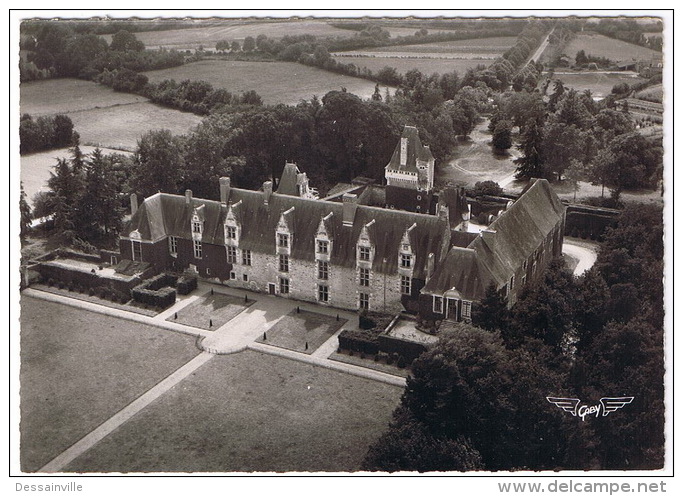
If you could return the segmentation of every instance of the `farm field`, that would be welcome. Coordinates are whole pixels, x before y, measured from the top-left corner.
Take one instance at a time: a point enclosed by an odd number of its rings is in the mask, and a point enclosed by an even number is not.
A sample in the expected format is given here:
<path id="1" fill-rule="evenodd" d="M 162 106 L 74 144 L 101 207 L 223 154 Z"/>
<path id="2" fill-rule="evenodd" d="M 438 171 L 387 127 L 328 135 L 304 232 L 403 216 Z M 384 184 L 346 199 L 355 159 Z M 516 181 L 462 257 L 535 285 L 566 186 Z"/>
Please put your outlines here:
<path id="1" fill-rule="evenodd" d="M 38 192 L 47 190 L 47 181 L 50 177 L 50 175 L 59 158 L 70 158 L 69 148 L 61 148 L 22 156 L 20 159 L 20 178 L 27 196 L 27 200 L 31 206 L 34 195 Z M 96 147 L 86 146 L 81 146 L 81 151 L 86 155 L 92 153 Z M 104 154 L 119 153 L 128 153 L 112 149 L 104 148 L 100 148 Z"/>
<path id="2" fill-rule="evenodd" d="M 595 72 L 555 72 L 553 79 L 559 79 L 568 87 L 573 88 L 579 91 L 590 90 L 594 99 L 602 99 L 611 93 L 612 88 L 616 85 L 624 82 L 633 85 L 647 81 L 639 77 L 637 73 L 631 72 L 603 72 L 597 71 Z"/>
<path id="3" fill-rule="evenodd" d="M 238 95 L 245 91 L 254 90 L 260 95 L 266 104 L 296 104 L 303 100 L 309 100 L 315 95 L 322 97 L 328 92 L 343 87 L 362 98 L 369 98 L 374 92 L 375 82 L 338 74 L 292 62 L 258 62 L 215 60 L 205 60 L 169 69 L 146 72 L 150 82 L 159 82 L 165 79 L 174 79 L 179 82 L 186 79 L 207 81 L 216 88 L 224 88 L 234 94 Z"/>
<path id="4" fill-rule="evenodd" d="M 255 38 L 262 33 L 270 38 L 281 38 L 286 35 L 290 36 L 308 34 L 320 37 L 350 37 L 355 35 L 357 31 L 336 28 L 322 20 L 306 20 L 283 22 L 249 22 L 228 20 L 221 21 L 221 25 L 205 26 L 194 28 L 160 31 L 152 31 L 135 33 L 138 40 L 144 43 L 147 48 L 154 49 L 162 47 L 170 49 L 185 50 L 193 50 L 202 46 L 207 49 L 214 49 L 217 42 L 222 40 L 233 41 L 242 41 L 248 36 Z M 109 43 L 111 39 L 111 35 L 102 36 Z M 410 34 L 414 34 L 416 30 L 412 29 Z"/>
<path id="5" fill-rule="evenodd" d="M 358 470 L 369 445 L 383 433 L 403 392 L 401 388 L 310 365 L 252 351 L 246 351 L 228 356 L 217 356 L 66 467 L 67 472 L 154 472 L 351 471 Z"/>
<path id="6" fill-rule="evenodd" d="M 21 466 L 23 471 L 36 471 L 60 453 L 169 374 L 199 354 L 193 338 L 148 326 L 24 296 L 21 300 Z"/>
<path id="7" fill-rule="evenodd" d="M 639 92 L 635 96 L 636 98 L 641 99 L 652 102 L 663 103 L 663 85 L 659 84 L 647 88 Z"/>
<path id="8" fill-rule="evenodd" d="M 112 89 L 94 82 L 69 78 L 62 78 L 29 82 L 20 84 L 20 105 L 22 114 L 27 113 L 34 117 L 68 113 L 99 108 L 143 102 L 148 101 L 144 97 L 126 93 L 116 92 Z"/>
<path id="9" fill-rule="evenodd" d="M 481 64 L 488 65 L 515 43 L 516 37 L 496 37 L 411 45 L 384 47 L 345 52 L 338 52 L 334 54 L 336 61 L 344 63 L 352 63 L 360 67 L 365 67 L 374 72 L 378 71 L 387 66 L 396 68 L 399 73 L 404 73 L 411 69 L 417 69 L 424 73 L 430 74 L 435 72 L 442 73 L 456 71 L 462 75 L 469 69 Z"/>
<path id="10" fill-rule="evenodd" d="M 587 55 L 607 58 L 615 62 L 635 60 L 649 60 L 656 55 L 661 55 L 659 52 L 640 46 L 594 33 L 578 33 L 575 38 L 565 46 L 564 53 L 571 58 L 575 57 L 578 51 L 584 50 Z"/>

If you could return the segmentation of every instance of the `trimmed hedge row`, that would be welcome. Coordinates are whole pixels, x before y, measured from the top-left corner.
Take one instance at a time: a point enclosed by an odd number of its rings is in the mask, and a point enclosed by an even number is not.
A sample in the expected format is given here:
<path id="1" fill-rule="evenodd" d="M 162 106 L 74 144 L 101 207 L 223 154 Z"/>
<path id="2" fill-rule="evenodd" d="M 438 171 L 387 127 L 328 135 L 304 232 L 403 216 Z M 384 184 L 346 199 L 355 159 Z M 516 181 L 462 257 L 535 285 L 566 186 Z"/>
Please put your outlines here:
<path id="1" fill-rule="evenodd" d="M 379 344 L 378 335 L 369 332 L 354 330 L 343 330 L 338 337 L 340 348 L 370 354 L 376 354 L 379 350 Z"/>
<path id="2" fill-rule="evenodd" d="M 394 337 L 383 334 L 378 336 L 379 347 L 383 351 L 389 353 L 397 353 L 399 356 L 404 358 L 409 363 L 418 357 L 422 353 L 427 350 L 427 346 L 423 344 Z"/>
<path id="3" fill-rule="evenodd" d="M 70 269 L 47 263 L 40 263 L 36 268 L 44 281 L 53 280 L 57 286 L 60 282 L 66 287 L 72 286 L 74 287 L 91 288 L 110 287 L 119 293 L 123 293 L 128 294 L 135 285 L 140 283 L 140 279 L 137 277 L 128 281 L 120 279 L 102 277 L 97 273 L 79 271 Z"/>
<path id="4" fill-rule="evenodd" d="M 135 287 L 131 291 L 131 296 L 137 302 L 147 305 L 163 308 L 169 307 L 175 303 L 176 299 L 176 290 L 172 287 L 177 283 L 178 277 L 168 274 L 160 274 L 152 278 Z"/>

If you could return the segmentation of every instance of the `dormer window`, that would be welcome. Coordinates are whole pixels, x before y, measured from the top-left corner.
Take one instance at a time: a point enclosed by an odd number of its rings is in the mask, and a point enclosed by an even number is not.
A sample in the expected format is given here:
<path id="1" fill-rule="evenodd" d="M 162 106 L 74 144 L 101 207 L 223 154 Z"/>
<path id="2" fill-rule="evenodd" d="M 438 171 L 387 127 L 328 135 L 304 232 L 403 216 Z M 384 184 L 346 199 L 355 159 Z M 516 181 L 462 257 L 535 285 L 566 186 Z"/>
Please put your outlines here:
<path id="1" fill-rule="evenodd" d="M 237 235 L 237 228 L 234 226 L 227 226 L 226 231 L 226 235 L 227 239 L 236 239 Z"/>
<path id="2" fill-rule="evenodd" d="M 412 255 L 408 254 L 401 254 L 401 260 L 400 264 L 401 268 L 411 268 L 412 266 Z"/>
<path id="3" fill-rule="evenodd" d="M 288 248 L 289 246 L 289 234 L 279 233 L 277 235 L 278 247 L 283 248 Z"/>
<path id="4" fill-rule="evenodd" d="M 328 254 L 329 250 L 329 242 L 324 240 L 318 240 L 317 243 L 317 253 L 322 254 Z"/>
<path id="5" fill-rule="evenodd" d="M 192 224 L 192 232 L 195 233 L 201 233 L 202 231 L 202 227 L 201 222 L 197 221 L 193 221 Z"/>
<path id="6" fill-rule="evenodd" d="M 371 250 L 370 247 L 363 246 L 359 246 L 358 249 L 358 256 L 359 260 L 364 261 L 370 261 Z"/>

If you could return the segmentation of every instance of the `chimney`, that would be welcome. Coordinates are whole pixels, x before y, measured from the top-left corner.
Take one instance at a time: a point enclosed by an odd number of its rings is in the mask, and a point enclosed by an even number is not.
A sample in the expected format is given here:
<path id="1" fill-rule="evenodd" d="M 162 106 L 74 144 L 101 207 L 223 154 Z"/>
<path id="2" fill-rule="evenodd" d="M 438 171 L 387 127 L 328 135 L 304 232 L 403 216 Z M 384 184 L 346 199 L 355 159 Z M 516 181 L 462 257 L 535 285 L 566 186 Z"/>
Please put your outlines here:
<path id="1" fill-rule="evenodd" d="M 185 192 L 185 203 L 189 205 L 191 205 L 192 201 L 192 191 L 188 189 Z"/>
<path id="2" fill-rule="evenodd" d="M 137 195 L 133 192 L 130 196 L 130 200 L 131 216 L 133 216 L 136 214 L 138 207 Z"/>
<path id="3" fill-rule="evenodd" d="M 438 218 L 446 221 L 449 222 L 449 209 L 448 205 L 443 202 L 439 202 L 437 206 L 438 212 L 437 211 Z"/>
<path id="4" fill-rule="evenodd" d="M 230 177 L 219 177 L 220 195 L 220 199 L 222 205 L 227 205 L 231 186 L 230 182 Z"/>
<path id="5" fill-rule="evenodd" d="M 268 205 L 270 197 L 271 197 L 273 190 L 273 185 L 272 181 L 266 181 L 263 183 L 264 201 L 264 205 Z"/>
<path id="6" fill-rule="evenodd" d="M 358 195 L 351 193 L 345 193 L 342 198 L 343 202 L 343 225 L 348 227 L 353 225 L 356 211 L 358 205 L 357 204 Z"/>
<path id="7" fill-rule="evenodd" d="M 427 280 L 430 279 L 434 271 L 435 263 L 435 258 L 434 253 L 429 253 L 427 259 Z"/>

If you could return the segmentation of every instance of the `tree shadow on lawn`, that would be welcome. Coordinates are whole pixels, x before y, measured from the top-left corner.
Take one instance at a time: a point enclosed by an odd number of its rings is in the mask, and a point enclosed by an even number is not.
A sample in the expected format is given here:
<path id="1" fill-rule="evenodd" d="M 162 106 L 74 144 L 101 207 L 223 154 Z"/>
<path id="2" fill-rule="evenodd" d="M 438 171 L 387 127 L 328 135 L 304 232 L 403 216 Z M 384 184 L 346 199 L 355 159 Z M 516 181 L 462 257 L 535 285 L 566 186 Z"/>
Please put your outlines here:
<path id="1" fill-rule="evenodd" d="M 255 341 L 307 354 L 311 354 L 326 341 L 348 321 L 346 319 L 333 317 L 309 311 L 294 309 L 263 335 L 259 336 Z"/>
<path id="2" fill-rule="evenodd" d="M 213 331 L 224 325 L 250 306 L 256 301 L 215 292 L 214 292 L 213 294 L 207 293 L 194 302 L 171 315 L 165 320 L 177 323 L 206 330 Z"/>

